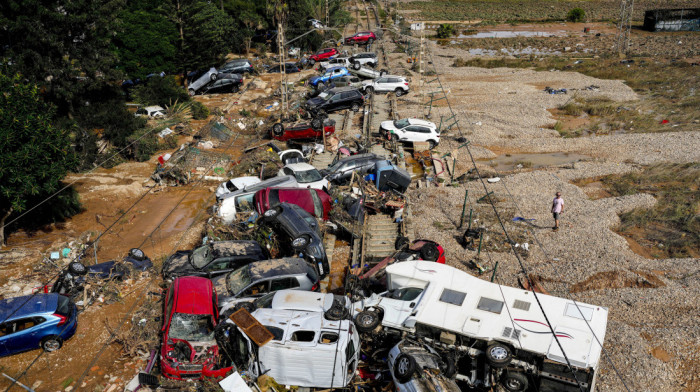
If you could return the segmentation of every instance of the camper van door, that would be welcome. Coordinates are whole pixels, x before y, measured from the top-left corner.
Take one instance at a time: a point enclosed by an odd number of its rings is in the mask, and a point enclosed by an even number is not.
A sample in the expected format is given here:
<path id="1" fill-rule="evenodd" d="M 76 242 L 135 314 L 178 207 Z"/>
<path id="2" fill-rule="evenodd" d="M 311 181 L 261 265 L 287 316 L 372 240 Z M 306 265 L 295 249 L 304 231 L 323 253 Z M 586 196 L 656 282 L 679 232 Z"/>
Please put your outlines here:
<path id="1" fill-rule="evenodd" d="M 383 325 L 391 327 L 403 328 L 406 320 L 415 310 L 424 292 L 423 288 L 407 287 L 387 292 L 383 294 L 384 298 L 380 302 L 381 306 L 384 310 L 384 316 L 382 322 Z"/>

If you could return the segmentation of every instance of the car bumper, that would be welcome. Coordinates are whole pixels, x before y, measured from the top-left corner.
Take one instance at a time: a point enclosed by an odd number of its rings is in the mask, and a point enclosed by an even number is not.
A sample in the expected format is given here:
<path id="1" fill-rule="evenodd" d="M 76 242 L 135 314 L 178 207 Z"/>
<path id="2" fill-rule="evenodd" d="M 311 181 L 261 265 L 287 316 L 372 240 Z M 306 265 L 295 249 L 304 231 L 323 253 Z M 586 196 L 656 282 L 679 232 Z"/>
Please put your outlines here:
<path id="1" fill-rule="evenodd" d="M 231 372 L 233 368 L 229 367 L 218 369 L 213 369 L 206 367 L 196 370 L 181 370 L 177 367 L 173 367 L 166 361 L 161 360 L 161 371 L 163 376 L 170 379 L 179 380 L 201 380 L 207 378 L 221 379 Z M 194 367 L 196 365 L 188 365 Z"/>
<path id="2" fill-rule="evenodd" d="M 77 329 L 78 319 L 78 312 L 77 307 L 73 304 L 73 310 L 71 319 L 66 327 L 58 327 L 60 328 L 64 328 L 59 335 L 62 340 L 65 341 L 71 338 L 75 333 Z"/>

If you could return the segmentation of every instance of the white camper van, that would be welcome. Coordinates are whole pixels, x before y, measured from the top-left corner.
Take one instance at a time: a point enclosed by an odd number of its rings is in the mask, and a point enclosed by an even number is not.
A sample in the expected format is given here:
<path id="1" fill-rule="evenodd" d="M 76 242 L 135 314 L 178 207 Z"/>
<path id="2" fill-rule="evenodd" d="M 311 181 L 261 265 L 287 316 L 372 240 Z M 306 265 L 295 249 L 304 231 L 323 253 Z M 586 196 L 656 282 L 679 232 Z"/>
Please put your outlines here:
<path id="1" fill-rule="evenodd" d="M 303 387 L 332 388 L 341 388 L 347 386 L 354 376 L 359 360 L 360 342 L 358 333 L 352 321 L 347 319 L 332 321 L 324 317 L 324 311 L 303 311 L 278 309 L 272 308 L 260 308 L 250 313 L 274 335 L 274 339 L 257 349 L 257 359 L 255 356 L 254 343 L 236 327 L 229 330 L 229 337 L 235 364 L 239 369 L 247 369 L 256 377 L 263 374 L 269 374 L 278 384 Z"/>
<path id="2" fill-rule="evenodd" d="M 352 305 L 357 313 L 356 321 L 359 331 L 370 331 L 381 325 L 388 331 L 409 332 L 456 360 L 458 370 L 455 378 L 473 386 L 491 387 L 493 378 L 509 391 L 519 392 L 532 390 L 568 392 L 580 392 L 579 384 L 587 391 L 593 391 L 596 373 L 601 354 L 601 347 L 596 339 L 602 344 L 606 330 L 608 312 L 606 308 L 542 294 L 537 296 L 546 314 L 546 319 L 531 292 L 488 282 L 446 265 L 420 260 L 396 263 L 386 268 L 388 292 L 374 295 Z M 560 344 L 574 369 L 575 375 L 568 369 Z"/>

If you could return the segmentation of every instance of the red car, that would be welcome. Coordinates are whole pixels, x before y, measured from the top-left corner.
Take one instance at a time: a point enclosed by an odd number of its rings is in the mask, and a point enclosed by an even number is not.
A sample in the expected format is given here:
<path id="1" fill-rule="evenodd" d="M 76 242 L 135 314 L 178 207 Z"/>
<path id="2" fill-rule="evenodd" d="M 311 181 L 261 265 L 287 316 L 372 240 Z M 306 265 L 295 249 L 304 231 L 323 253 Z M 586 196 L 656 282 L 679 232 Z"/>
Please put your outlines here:
<path id="1" fill-rule="evenodd" d="M 330 58 L 334 56 L 339 54 L 339 52 L 334 48 L 326 48 L 320 50 L 315 54 L 310 56 L 309 58 L 309 62 L 312 66 L 317 62 L 319 62 Z"/>
<path id="2" fill-rule="evenodd" d="M 218 317 L 217 305 L 218 299 L 211 280 L 201 277 L 194 277 L 189 276 L 176 278 L 168 290 L 165 298 L 162 334 L 161 359 L 161 372 L 165 377 L 178 380 L 212 378 L 219 379 L 224 377 L 232 371 L 232 365 L 225 362 L 220 355 L 214 332 Z"/>
<path id="3" fill-rule="evenodd" d="M 282 123 L 278 123 L 274 124 L 271 130 L 271 137 L 277 140 L 283 141 L 292 140 L 319 139 L 323 137 L 321 130 L 321 119 L 315 119 L 310 122 L 305 122 L 289 125 L 285 127 Z M 323 131 L 327 137 L 335 132 L 335 121 L 331 119 L 325 119 L 323 122 Z"/>
<path id="4" fill-rule="evenodd" d="M 331 198 L 327 193 L 322 190 L 307 188 L 266 188 L 256 192 L 254 196 L 254 203 L 259 214 L 263 214 L 266 211 L 284 202 L 297 205 L 314 216 L 325 220 L 329 220 L 329 213 L 331 209 Z"/>
<path id="5" fill-rule="evenodd" d="M 346 45 L 351 45 L 356 43 L 360 44 L 364 43 L 371 44 L 377 39 L 375 34 L 370 31 L 366 31 L 362 32 L 359 32 L 352 36 L 348 37 L 344 39 Z"/>

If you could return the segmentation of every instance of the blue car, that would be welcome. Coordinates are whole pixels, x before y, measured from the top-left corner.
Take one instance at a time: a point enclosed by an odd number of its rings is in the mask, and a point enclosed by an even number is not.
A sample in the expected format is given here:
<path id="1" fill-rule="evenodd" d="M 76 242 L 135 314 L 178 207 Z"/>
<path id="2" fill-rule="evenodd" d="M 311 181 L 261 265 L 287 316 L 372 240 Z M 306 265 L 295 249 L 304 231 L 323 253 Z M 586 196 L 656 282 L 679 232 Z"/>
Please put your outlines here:
<path id="1" fill-rule="evenodd" d="M 350 74 L 348 70 L 344 67 L 341 66 L 337 67 L 332 67 L 327 69 L 325 73 L 319 76 L 314 76 L 309 79 L 309 84 L 318 88 L 322 88 L 332 80 Z"/>
<path id="2" fill-rule="evenodd" d="M 45 294 L 41 293 L 33 296 L 24 296 L 0 300 L 0 330 L 0 357 L 11 355 L 30 350 L 41 348 L 48 352 L 56 351 L 62 346 L 63 342 L 73 336 L 77 327 L 77 309 L 75 305 L 68 297 L 53 293 Z"/>

